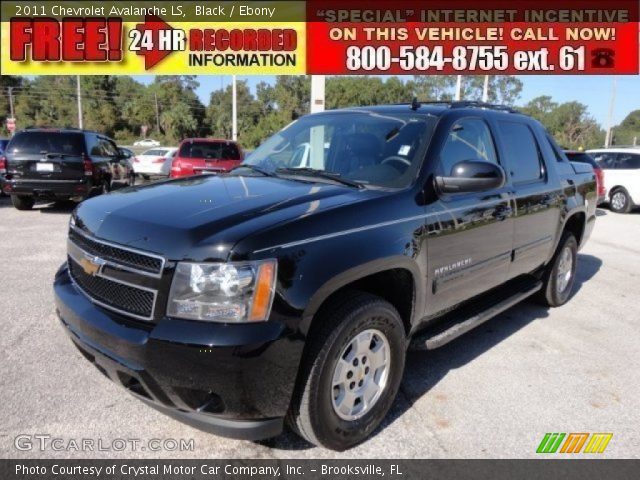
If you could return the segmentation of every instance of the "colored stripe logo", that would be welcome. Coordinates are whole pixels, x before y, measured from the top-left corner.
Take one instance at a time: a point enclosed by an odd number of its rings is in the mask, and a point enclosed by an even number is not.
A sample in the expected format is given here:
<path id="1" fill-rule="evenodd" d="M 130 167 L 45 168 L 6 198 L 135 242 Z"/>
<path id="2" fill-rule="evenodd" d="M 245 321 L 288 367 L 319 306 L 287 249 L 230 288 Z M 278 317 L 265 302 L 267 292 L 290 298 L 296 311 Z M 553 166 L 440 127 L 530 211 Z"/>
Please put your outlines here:
<path id="1" fill-rule="evenodd" d="M 546 433 L 543 438 L 536 451 L 539 454 L 553 454 L 558 453 L 575 454 L 579 453 L 596 454 L 600 454 L 604 452 L 608 445 L 614 433 L 568 433 Z"/>

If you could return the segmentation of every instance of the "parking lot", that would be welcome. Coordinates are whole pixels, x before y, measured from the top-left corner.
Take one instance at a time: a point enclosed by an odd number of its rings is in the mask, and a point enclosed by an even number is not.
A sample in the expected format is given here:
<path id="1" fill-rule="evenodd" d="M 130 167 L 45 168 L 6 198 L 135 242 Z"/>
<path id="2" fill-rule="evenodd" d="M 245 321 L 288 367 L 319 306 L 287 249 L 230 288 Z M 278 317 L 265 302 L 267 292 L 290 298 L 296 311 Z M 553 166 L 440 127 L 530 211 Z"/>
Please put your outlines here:
<path id="1" fill-rule="evenodd" d="M 289 433 L 262 443 L 223 439 L 191 428 L 157 413 L 105 379 L 70 343 L 55 317 L 51 287 L 54 273 L 65 258 L 65 236 L 71 207 L 63 205 L 36 206 L 33 211 L 18 212 L 5 196 L 0 199 L 0 323 L 0 403 L 0 457 L 79 457 L 308 458 L 515 458 L 536 457 L 535 450 L 546 432 L 613 432 L 613 437 L 603 457 L 613 458 L 640 458 L 640 253 L 640 212 L 621 216 L 601 208 L 593 236 L 580 255 L 574 299 L 562 307 L 551 311 L 531 303 L 519 304 L 474 331 L 434 352 L 410 352 L 398 399 L 384 424 L 365 444 L 340 454 L 311 446 Z M 43 434 L 62 439 L 93 439 L 111 446 L 114 439 L 140 439 L 144 443 L 152 439 L 193 439 L 193 451 L 97 451 L 77 452 L 72 449 L 20 451 L 14 447 L 14 438 L 21 434 Z"/>

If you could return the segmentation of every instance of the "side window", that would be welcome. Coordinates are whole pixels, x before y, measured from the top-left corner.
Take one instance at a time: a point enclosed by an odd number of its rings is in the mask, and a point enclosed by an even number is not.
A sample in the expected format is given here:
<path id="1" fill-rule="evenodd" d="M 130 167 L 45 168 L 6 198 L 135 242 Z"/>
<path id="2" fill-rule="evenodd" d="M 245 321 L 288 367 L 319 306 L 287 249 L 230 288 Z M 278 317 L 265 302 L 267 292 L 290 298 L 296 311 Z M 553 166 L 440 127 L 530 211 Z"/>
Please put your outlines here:
<path id="1" fill-rule="evenodd" d="M 626 153 L 619 153 L 618 156 L 617 169 L 640 169 L 640 154 Z"/>
<path id="2" fill-rule="evenodd" d="M 101 149 L 102 151 L 104 156 L 114 157 L 117 156 L 117 152 L 115 146 L 105 139 L 101 139 L 100 142 Z"/>
<path id="3" fill-rule="evenodd" d="M 553 152 L 555 157 L 558 162 L 562 162 L 567 160 L 566 156 L 558 146 L 557 144 L 551 135 L 547 133 L 546 138 Z"/>
<path id="4" fill-rule="evenodd" d="M 617 168 L 616 165 L 617 161 L 616 159 L 617 155 L 615 153 L 605 152 L 597 152 L 593 154 L 595 160 L 602 169 L 613 169 Z"/>
<path id="5" fill-rule="evenodd" d="M 89 155 L 94 156 L 103 156 L 102 147 L 101 149 L 100 142 L 96 135 L 88 134 L 90 135 L 86 135 L 87 149 Z"/>
<path id="6" fill-rule="evenodd" d="M 440 154 L 440 164 L 444 175 L 450 175 L 454 165 L 462 161 L 470 160 L 485 161 L 498 164 L 495 148 L 490 131 L 486 123 L 479 119 L 470 118 L 457 121 L 452 127 L 447 138 Z"/>
<path id="7" fill-rule="evenodd" d="M 538 145 L 530 128 L 525 124 L 507 121 L 499 121 L 499 126 L 506 153 L 511 170 L 511 175 L 513 183 L 526 183 L 536 181 L 542 179 L 544 175 L 544 167 Z"/>

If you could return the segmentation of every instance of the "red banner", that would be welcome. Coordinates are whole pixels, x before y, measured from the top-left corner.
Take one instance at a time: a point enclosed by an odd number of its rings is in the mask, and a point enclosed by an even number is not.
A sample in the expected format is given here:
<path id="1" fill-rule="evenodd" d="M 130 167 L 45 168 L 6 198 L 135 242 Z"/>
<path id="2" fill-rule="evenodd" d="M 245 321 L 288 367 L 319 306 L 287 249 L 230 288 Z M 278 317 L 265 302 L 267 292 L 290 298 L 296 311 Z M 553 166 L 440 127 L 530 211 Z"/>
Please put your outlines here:
<path id="1" fill-rule="evenodd" d="M 374 2 L 370 8 L 363 7 L 363 3 L 328 0 L 313 0 L 307 3 L 307 72 L 311 74 L 557 74 L 639 74 L 639 54 L 638 5 L 637 1 L 619 0 L 603 7 L 601 2 L 586 1 L 558 3 L 549 1 L 527 2 L 488 1 L 480 10 L 469 1 L 405 2 Z"/>

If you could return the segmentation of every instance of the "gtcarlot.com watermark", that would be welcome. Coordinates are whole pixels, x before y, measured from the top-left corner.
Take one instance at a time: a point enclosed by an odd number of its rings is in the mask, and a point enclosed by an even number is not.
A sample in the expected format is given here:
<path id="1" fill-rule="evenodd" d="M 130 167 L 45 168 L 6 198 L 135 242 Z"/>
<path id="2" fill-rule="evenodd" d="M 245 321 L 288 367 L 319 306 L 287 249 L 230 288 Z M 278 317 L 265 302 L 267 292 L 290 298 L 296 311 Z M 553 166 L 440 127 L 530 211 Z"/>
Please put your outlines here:
<path id="1" fill-rule="evenodd" d="M 147 451 L 154 452 L 177 451 L 183 452 L 195 450 L 195 443 L 194 439 L 157 438 L 144 440 L 137 438 L 115 438 L 111 439 L 95 438 L 65 438 L 53 436 L 49 434 L 19 434 L 14 439 L 14 447 L 20 451 L 38 451 L 43 452 L 47 451 L 108 452 L 132 452 Z"/>

